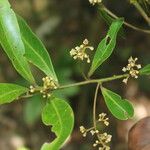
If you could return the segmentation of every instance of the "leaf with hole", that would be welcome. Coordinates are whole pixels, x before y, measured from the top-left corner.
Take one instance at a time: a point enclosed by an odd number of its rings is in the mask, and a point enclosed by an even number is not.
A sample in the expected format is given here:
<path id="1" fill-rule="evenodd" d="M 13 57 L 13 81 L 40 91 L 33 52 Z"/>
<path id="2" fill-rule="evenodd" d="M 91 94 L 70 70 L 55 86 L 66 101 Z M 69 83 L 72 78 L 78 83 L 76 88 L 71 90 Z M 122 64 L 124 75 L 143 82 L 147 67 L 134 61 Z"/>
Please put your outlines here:
<path id="1" fill-rule="evenodd" d="M 74 115 L 72 109 L 69 105 L 68 103 L 61 99 L 55 98 L 51 98 L 46 105 L 43 110 L 42 115 L 42 120 L 44 124 L 48 126 L 52 126 L 52 131 L 55 133 L 56 137 L 51 143 L 46 143 L 42 146 L 41 150 L 59 150 L 62 146 L 66 140 L 70 135 L 72 131 L 74 124 Z"/>
<path id="2" fill-rule="evenodd" d="M 90 68 L 90 72 L 89 70 L 88 76 L 90 77 L 94 72 L 103 62 L 109 58 L 113 51 L 115 47 L 116 43 L 117 34 L 121 27 L 123 23 L 123 19 L 119 19 L 117 20 L 112 23 L 106 36 L 99 44 L 94 56 L 91 67 Z"/>
<path id="3" fill-rule="evenodd" d="M 24 45 L 21 38 L 20 31 L 16 17 L 15 13 L 14 12 L 10 7 L 8 0 L 1 0 L 0 3 L 0 43 L 11 61 L 13 65 L 20 75 L 22 75 L 24 78 L 32 83 L 34 83 L 34 79 L 32 75 L 28 64 L 27 61 L 23 55 L 25 54 L 25 50 Z"/>
<path id="4" fill-rule="evenodd" d="M 118 119 L 122 120 L 126 120 L 132 118 L 134 114 L 134 110 L 132 105 L 128 100 L 124 99 L 123 99 L 117 94 L 107 89 L 102 87 L 101 90 L 102 88 L 102 93 L 106 104 L 108 108 L 113 115 L 114 116 Z"/>
<path id="5" fill-rule="evenodd" d="M 16 99 L 21 95 L 27 92 L 28 90 L 27 88 L 14 84 L 0 83 L 0 104 L 10 103 L 11 102 Z"/>
<path id="6" fill-rule="evenodd" d="M 32 31 L 25 21 L 24 20 L 24 19 L 19 16 L 17 16 L 19 25 L 20 27 L 22 39 L 24 43 L 25 47 L 25 57 L 32 63 L 45 73 L 46 75 L 51 77 L 57 81 L 57 79 L 52 63 L 49 55 L 46 49 L 42 43 L 38 38 Z"/>
<path id="7" fill-rule="evenodd" d="M 143 75 L 150 75 L 150 64 L 147 65 L 141 69 L 140 70 L 140 74 Z"/>

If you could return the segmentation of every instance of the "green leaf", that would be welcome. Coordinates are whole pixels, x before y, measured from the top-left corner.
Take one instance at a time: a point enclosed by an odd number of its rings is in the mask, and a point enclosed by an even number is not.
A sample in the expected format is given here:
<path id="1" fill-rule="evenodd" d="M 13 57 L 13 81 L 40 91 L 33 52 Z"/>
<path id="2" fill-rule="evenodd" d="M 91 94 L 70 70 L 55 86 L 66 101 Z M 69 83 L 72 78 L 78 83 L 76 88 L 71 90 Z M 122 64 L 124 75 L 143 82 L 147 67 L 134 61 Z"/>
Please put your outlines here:
<path id="1" fill-rule="evenodd" d="M 117 94 L 105 88 L 102 88 L 102 93 L 107 106 L 111 113 L 118 119 L 122 120 L 126 120 L 133 117 L 134 113 L 134 110 L 132 105 L 128 100 L 124 99 L 123 99 Z"/>
<path id="2" fill-rule="evenodd" d="M 4 7 L 10 7 L 10 5 L 8 1 L 9 0 L 0 0 L 0 6 Z M 1 8 L 2 7 L 0 7 L 0 8 Z"/>
<path id="3" fill-rule="evenodd" d="M 17 85 L 14 84 L 0 83 L 0 104 L 9 103 L 16 99 L 21 95 L 27 92 L 28 90 L 27 88 Z"/>
<path id="4" fill-rule="evenodd" d="M 24 45 L 21 38 L 20 31 L 16 17 L 14 12 L 10 7 L 8 0 L 2 0 L 0 3 L 0 43 L 7 54 L 13 65 L 20 75 L 22 75 L 24 78 L 32 83 L 34 82 L 34 79 L 31 73 L 30 69 L 26 60 L 24 56 L 23 55 L 25 54 L 25 50 Z"/>
<path id="5" fill-rule="evenodd" d="M 72 109 L 68 104 L 68 103 L 63 100 L 56 98 L 52 98 L 54 99 L 49 99 L 49 101 L 46 105 L 43 111 L 42 116 L 43 123 L 48 126 L 52 126 L 52 130 L 56 135 L 56 136 L 55 140 L 50 143 L 46 143 L 42 146 L 41 150 L 60 150 L 61 147 L 64 143 L 71 133 L 74 125 L 74 115 Z"/>
<path id="6" fill-rule="evenodd" d="M 150 64 L 147 65 L 140 70 L 140 74 L 143 75 L 150 75 Z"/>
<path id="7" fill-rule="evenodd" d="M 40 117 L 42 110 L 43 104 L 42 97 L 38 95 L 32 97 L 27 101 L 26 102 L 24 106 L 23 113 L 24 111 L 24 118 L 25 122 L 29 125 L 33 125 Z"/>
<path id="8" fill-rule="evenodd" d="M 115 47 L 116 43 L 117 34 L 121 27 L 123 23 L 123 19 L 119 19 L 115 21 L 111 24 L 111 25 L 109 30 L 106 36 L 99 44 L 94 56 L 90 70 L 88 76 L 90 77 L 99 66 L 111 55 Z"/>
<path id="9" fill-rule="evenodd" d="M 57 81 L 57 79 L 52 63 L 49 55 L 46 49 L 42 43 L 38 38 L 31 30 L 30 28 L 24 20 L 19 15 L 18 17 L 18 22 L 20 27 L 22 39 L 24 43 L 25 47 L 25 57 L 32 63 L 45 73 L 48 76 L 50 76 Z"/>

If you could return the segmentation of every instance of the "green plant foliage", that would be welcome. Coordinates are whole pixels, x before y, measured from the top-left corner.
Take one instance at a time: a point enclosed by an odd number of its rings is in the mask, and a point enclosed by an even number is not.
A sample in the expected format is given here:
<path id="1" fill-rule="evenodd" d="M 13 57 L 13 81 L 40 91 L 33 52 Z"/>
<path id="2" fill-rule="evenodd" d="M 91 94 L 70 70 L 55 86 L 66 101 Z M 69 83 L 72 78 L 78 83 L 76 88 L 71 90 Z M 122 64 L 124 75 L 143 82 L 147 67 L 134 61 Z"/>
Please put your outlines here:
<path id="1" fill-rule="evenodd" d="M 71 133 L 74 125 L 74 115 L 72 109 L 68 104 L 68 103 L 63 100 L 56 98 L 52 98 L 54 99 L 50 99 L 44 108 L 44 109 L 42 113 L 42 120 L 45 125 L 50 126 L 50 125 L 52 126 L 52 130 L 56 135 L 56 139 L 50 143 L 46 143 L 42 146 L 42 150 L 59 150 L 60 148 L 64 143 L 68 137 Z"/>
<path id="2" fill-rule="evenodd" d="M 117 19 L 119 20 L 114 21 L 111 25 L 109 30 L 106 36 L 99 44 L 94 56 L 90 70 L 88 75 L 91 76 L 98 67 L 111 55 L 115 47 L 116 43 L 117 34 L 121 27 L 123 23 L 123 20 L 121 19 Z"/>
<path id="3" fill-rule="evenodd" d="M 92 133 L 92 137 L 96 142 L 92 145 L 101 149 L 110 149 L 109 143 L 112 136 L 106 132 L 102 133 L 97 127 L 97 121 L 101 122 L 108 127 L 109 124 L 108 119 L 105 113 L 99 114 L 98 121 L 96 114 L 97 114 L 96 107 L 99 87 L 101 87 L 102 94 L 107 107 L 114 117 L 121 120 L 126 120 L 132 118 L 134 115 L 134 110 L 132 104 L 127 100 L 122 98 L 117 94 L 103 87 L 102 88 L 103 83 L 121 79 L 127 84 L 128 78 L 136 78 L 140 75 L 150 75 L 150 64 L 146 66 L 139 71 L 141 65 L 136 63 L 137 59 L 130 57 L 128 60 L 128 65 L 121 70 L 125 73 L 124 74 L 94 79 L 89 78 L 111 55 L 116 45 L 117 36 L 123 34 L 123 23 L 129 27 L 142 32 L 149 33 L 149 31 L 141 29 L 128 23 L 123 21 L 123 19 L 114 19 L 118 17 L 110 11 L 99 1 L 88 1 L 93 5 L 99 5 L 101 15 L 110 27 L 107 34 L 99 44 L 94 55 L 91 66 L 88 69 L 88 74 L 86 74 L 87 70 L 87 64 L 80 64 L 78 69 L 72 66 L 72 58 L 69 58 L 68 49 L 67 51 L 59 46 L 60 50 L 58 53 L 60 58 L 55 64 L 56 68 L 54 71 L 54 68 L 49 54 L 42 42 L 32 31 L 23 18 L 15 14 L 7 0 L 0 0 L 0 43 L 11 61 L 14 67 L 22 77 L 24 77 L 31 84 L 29 88 L 23 87 L 16 84 L 0 83 L 0 105 L 2 104 L 9 103 L 15 100 L 23 98 L 30 98 L 24 105 L 24 116 L 25 122 L 29 125 L 33 125 L 42 113 L 42 120 L 45 125 L 48 126 L 55 135 L 55 139 L 48 143 L 44 143 L 41 148 L 41 150 L 60 150 L 71 134 L 74 124 L 74 116 L 73 111 L 67 101 L 62 99 L 77 94 L 80 86 L 91 84 L 97 84 L 97 86 L 93 102 L 93 122 L 91 128 L 85 128 L 84 126 L 80 126 L 80 131 L 84 138 L 88 133 Z M 89 57 L 90 57 L 89 53 L 86 53 L 86 49 L 93 50 L 93 47 L 88 44 L 88 40 L 84 40 L 83 44 L 76 47 L 70 51 L 71 56 L 76 60 L 79 58 L 81 60 L 87 59 L 87 63 L 90 63 Z M 46 77 L 42 78 L 40 73 L 37 78 L 36 84 L 28 63 L 29 62 L 34 65 L 44 73 L 45 73 Z M 73 78 L 80 79 L 78 73 L 84 77 L 84 80 L 78 82 L 74 82 Z M 82 96 L 91 97 L 88 93 L 89 89 L 85 88 L 85 93 L 81 93 Z M 80 102 L 79 107 L 88 108 L 84 100 Z M 41 29 L 49 24 L 49 19 L 48 19 Z M 29 150 L 25 147 L 21 147 L 17 150 Z M 25 79 L 22 83 L 25 87 L 26 83 Z M 58 86 L 56 81 L 60 81 Z M 94 30 L 91 29 L 93 36 Z M 58 75 L 57 77 L 55 71 L 56 70 Z M 84 150 L 89 148 L 83 147 Z M 93 26 L 96 27 L 94 22 Z M 104 76 L 105 72 L 101 75 Z M 46 106 L 44 100 L 46 100 Z"/>
<path id="4" fill-rule="evenodd" d="M 5 7 L 10 7 L 10 5 L 8 1 L 9 0 L 0 0 L 0 6 L 3 6 L 0 8 Z"/>
<path id="5" fill-rule="evenodd" d="M 24 118 L 25 122 L 29 125 L 33 125 L 40 117 L 42 110 L 43 104 L 42 97 L 38 95 L 35 96 L 31 98 L 27 101 L 26 100 L 26 104 L 24 106 L 24 110 L 23 108 L 24 114 Z"/>
<path id="6" fill-rule="evenodd" d="M 140 74 L 143 75 L 150 75 L 150 64 L 147 65 L 140 70 Z"/>
<path id="7" fill-rule="evenodd" d="M 128 100 L 124 99 L 123 99 L 117 94 L 107 89 L 102 87 L 102 93 L 107 106 L 111 113 L 118 119 L 122 120 L 126 120 L 133 117 L 134 114 L 134 110 L 132 105 Z"/>
<path id="8" fill-rule="evenodd" d="M 27 88 L 17 85 L 14 84 L 0 83 L 0 104 L 10 103 L 11 102 L 16 99 L 21 95 L 27 92 L 28 90 Z"/>
<path id="9" fill-rule="evenodd" d="M 0 3 L 1 4 L 0 7 L 0 42 L 3 48 L 7 54 L 12 63 L 15 68 L 24 78 L 32 83 L 34 83 L 34 79 L 31 73 L 30 69 L 26 60 L 24 56 L 23 56 L 25 53 L 24 45 L 21 38 L 20 31 L 16 17 L 15 13 L 14 12 L 10 7 L 8 0 L 2 0 Z"/>
<path id="10" fill-rule="evenodd" d="M 106 23 L 110 26 L 111 25 L 114 20 L 115 22 L 115 19 L 110 16 L 105 10 L 101 9 L 99 9 L 101 17 L 103 18 Z M 122 37 L 126 36 L 125 35 L 123 27 L 122 26 L 118 33 L 118 35 L 120 35 Z"/>
<path id="11" fill-rule="evenodd" d="M 20 27 L 22 39 L 24 43 L 25 47 L 25 57 L 32 63 L 45 73 L 48 76 L 53 77 L 57 82 L 57 79 L 52 63 L 49 55 L 46 49 L 42 43 L 38 38 L 32 31 L 25 21 L 24 20 L 24 19 L 19 16 L 18 17 L 18 22 Z"/>

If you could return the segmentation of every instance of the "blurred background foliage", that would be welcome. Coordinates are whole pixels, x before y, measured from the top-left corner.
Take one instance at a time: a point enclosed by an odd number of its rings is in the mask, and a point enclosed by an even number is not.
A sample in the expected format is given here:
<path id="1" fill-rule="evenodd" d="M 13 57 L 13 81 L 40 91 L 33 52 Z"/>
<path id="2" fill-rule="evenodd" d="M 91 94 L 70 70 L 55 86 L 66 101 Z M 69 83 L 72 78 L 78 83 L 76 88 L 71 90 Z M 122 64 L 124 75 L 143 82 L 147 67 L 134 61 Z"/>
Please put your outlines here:
<path id="1" fill-rule="evenodd" d="M 25 18 L 33 30 L 43 42 L 50 54 L 60 83 L 65 84 L 71 83 L 83 80 L 82 73 L 87 71 L 89 67 L 87 64 L 81 64 L 76 62 L 70 57 L 69 52 L 71 48 L 81 44 L 84 39 L 88 37 L 90 44 L 96 47 L 107 31 L 109 26 L 106 23 L 101 16 L 98 8 L 89 4 L 88 0 L 13 0 L 9 0 L 14 10 L 19 14 Z M 33 150 L 38 150 L 43 142 L 51 140 L 56 136 L 50 132 L 50 129 L 42 125 L 40 114 L 44 103 L 40 98 L 35 97 L 25 100 L 20 100 L 8 105 L 0 106 L 0 149 L 5 150 L 15 150 L 19 148 L 24 150 L 27 147 Z M 141 118 L 150 115 L 150 77 L 141 77 L 136 81 L 131 79 L 127 87 L 121 81 L 117 81 L 105 84 L 105 86 L 129 99 L 134 104 L 135 110 L 135 116 L 133 120 L 125 121 L 118 121 L 110 115 L 103 101 L 101 94 L 99 94 L 97 108 L 98 113 L 105 112 L 109 114 L 110 120 L 110 126 L 107 130 L 113 135 L 113 139 L 111 145 L 114 150 L 127 150 L 127 135 L 128 131 L 135 122 Z M 117 45 L 113 54 L 109 60 L 103 64 L 101 68 L 97 70 L 93 78 L 100 78 L 122 73 L 122 69 L 126 64 L 128 59 L 131 55 L 139 58 L 139 61 L 143 66 L 150 63 L 150 35 L 146 34 L 124 27 L 124 33 L 123 37 L 119 37 L 117 41 Z M 63 149 L 68 150 L 80 150 L 92 150 L 93 139 L 90 136 L 86 139 L 81 136 L 78 129 L 80 125 L 84 125 L 86 127 L 90 127 L 92 120 L 92 104 L 95 86 L 93 84 L 88 86 L 71 88 L 54 92 L 57 96 L 68 99 L 75 113 L 75 127 L 73 133 L 68 142 Z M 126 18 L 127 21 L 140 27 L 149 29 L 149 27 L 134 7 L 127 1 L 121 1 L 117 0 L 113 1 L 105 0 L 104 2 L 109 9 L 119 16 Z M 29 86 L 15 71 L 3 51 L 0 51 L 0 82 L 20 83 L 20 84 Z M 148 15 L 150 15 L 150 9 L 149 1 L 139 0 L 143 8 L 144 8 Z M 33 71 L 37 80 L 41 83 L 42 73 L 32 66 Z M 101 126 L 102 131 L 106 130 Z"/>

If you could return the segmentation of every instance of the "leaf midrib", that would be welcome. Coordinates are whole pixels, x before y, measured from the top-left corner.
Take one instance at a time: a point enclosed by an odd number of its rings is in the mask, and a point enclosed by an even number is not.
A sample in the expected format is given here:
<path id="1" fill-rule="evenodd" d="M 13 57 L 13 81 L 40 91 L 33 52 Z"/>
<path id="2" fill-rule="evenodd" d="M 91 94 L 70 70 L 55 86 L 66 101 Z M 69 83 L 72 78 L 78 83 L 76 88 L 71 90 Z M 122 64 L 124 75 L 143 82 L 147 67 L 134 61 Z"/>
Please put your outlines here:
<path id="1" fill-rule="evenodd" d="M 4 93 L 6 94 L 1 94 L 0 96 L 0 100 L 4 97 L 10 94 L 12 94 L 16 92 L 20 92 L 23 93 L 23 90 L 21 90 L 15 89 L 15 90 Z M 24 90 L 24 92 L 25 92 L 25 91 Z"/>
<path id="2" fill-rule="evenodd" d="M 109 98 L 121 109 L 124 113 L 125 116 L 126 112 L 114 99 L 108 94 L 107 94 L 108 93 L 104 91 L 105 93 L 105 95 L 109 96 L 107 97 Z M 126 116 L 127 118 L 129 117 L 127 116 Z M 127 114 L 128 114 L 128 113 L 127 112 Z"/>
<path id="3" fill-rule="evenodd" d="M 26 71 L 26 69 L 23 69 L 25 68 L 21 65 L 19 64 L 21 64 L 17 57 L 15 57 L 14 50 L 13 52 L 14 49 L 9 42 L 5 34 L 4 30 L 5 26 L 4 28 L 3 23 L 2 24 L 0 20 L 0 23 L 2 27 L 2 29 L 4 33 L 5 38 L 9 46 L 12 50 L 12 52 L 13 56 L 17 59 L 16 60 L 21 68 L 22 68 L 22 70 L 27 76 L 29 80 L 30 78 L 30 77 Z M 21 56 L 24 58 L 24 56 L 22 54 Z M 11 9 L 11 11 L 12 11 L 12 10 Z M 11 59 L 11 58 L 10 57 L 10 59 Z M 25 59 L 24 60 L 25 62 Z M 14 62 L 13 61 L 13 63 L 14 63 Z M 16 67 L 16 66 L 15 65 L 15 67 Z"/>
<path id="4" fill-rule="evenodd" d="M 115 38 L 111 38 L 110 42 L 107 46 L 105 41 L 105 44 L 106 48 L 105 49 L 101 56 L 102 59 L 103 57 L 107 51 L 109 46 L 112 42 L 114 39 Z M 97 61 L 96 66 L 95 64 L 94 68 L 98 65 L 100 64 L 98 63 L 101 63 L 105 60 L 103 59 L 99 60 L 101 61 Z M 107 35 L 106 37 L 103 39 L 107 38 Z M 107 40 L 108 39 L 106 39 L 106 40 Z"/>
<path id="5" fill-rule="evenodd" d="M 60 134 L 56 136 L 58 137 L 55 139 L 62 137 L 60 136 L 62 133 L 62 128 L 63 124 L 62 126 L 62 120 L 57 109 L 55 105 L 55 102 L 52 102 L 52 106 L 53 106 L 56 113 L 58 117 L 58 119 L 60 123 Z"/>
<path id="6" fill-rule="evenodd" d="M 40 59 L 47 68 L 48 71 L 49 69 L 50 73 L 53 73 L 48 66 L 48 64 L 42 59 L 41 55 L 34 50 L 32 46 L 28 43 L 26 39 L 22 36 L 22 37 L 24 41 L 32 50 Z M 44 70 L 44 72 L 45 72 L 45 71 Z"/>

